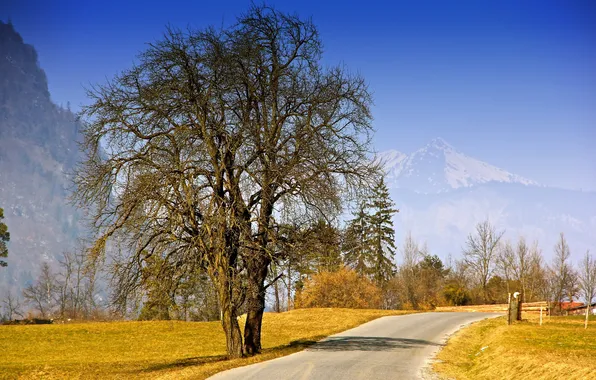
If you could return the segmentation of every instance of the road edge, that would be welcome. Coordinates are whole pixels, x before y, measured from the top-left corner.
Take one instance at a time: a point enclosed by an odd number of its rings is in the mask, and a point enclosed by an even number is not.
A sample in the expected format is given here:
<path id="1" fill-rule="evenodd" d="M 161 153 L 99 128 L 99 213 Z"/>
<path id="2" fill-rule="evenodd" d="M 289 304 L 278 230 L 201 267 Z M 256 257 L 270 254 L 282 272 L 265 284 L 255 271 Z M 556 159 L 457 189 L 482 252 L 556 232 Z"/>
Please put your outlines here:
<path id="1" fill-rule="evenodd" d="M 462 330 L 476 323 L 489 319 L 493 318 L 497 318 L 502 316 L 505 314 L 497 314 L 499 315 L 486 316 L 483 318 L 467 322 L 456 327 L 445 334 L 439 343 L 442 345 L 435 350 L 430 357 L 426 359 L 424 364 L 420 370 L 419 374 L 421 379 L 426 380 L 445 380 L 446 378 L 442 377 L 436 372 L 432 368 L 434 363 L 440 362 L 440 360 L 436 359 L 441 350 L 447 345 L 449 340 L 453 335 Z"/>

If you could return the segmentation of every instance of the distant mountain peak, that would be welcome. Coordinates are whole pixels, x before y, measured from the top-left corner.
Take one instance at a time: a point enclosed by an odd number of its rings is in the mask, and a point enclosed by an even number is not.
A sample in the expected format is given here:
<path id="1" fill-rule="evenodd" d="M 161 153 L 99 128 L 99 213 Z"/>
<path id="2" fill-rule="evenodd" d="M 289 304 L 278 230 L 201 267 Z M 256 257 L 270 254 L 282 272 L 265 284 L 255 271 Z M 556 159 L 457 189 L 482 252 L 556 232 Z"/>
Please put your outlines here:
<path id="1" fill-rule="evenodd" d="M 435 149 L 444 150 L 455 150 L 455 148 L 441 137 L 437 137 L 430 141 L 430 143 L 426 145 L 426 147 L 435 148 Z"/>
<path id="2" fill-rule="evenodd" d="M 377 157 L 384 163 L 388 183 L 392 187 L 409 189 L 421 193 L 439 193 L 459 188 L 472 186 L 490 182 L 518 183 L 525 185 L 538 185 L 535 182 L 468 156 L 462 153 L 443 139 L 439 137 L 432 140 L 422 148 L 409 155 L 393 150 L 380 153 Z"/>

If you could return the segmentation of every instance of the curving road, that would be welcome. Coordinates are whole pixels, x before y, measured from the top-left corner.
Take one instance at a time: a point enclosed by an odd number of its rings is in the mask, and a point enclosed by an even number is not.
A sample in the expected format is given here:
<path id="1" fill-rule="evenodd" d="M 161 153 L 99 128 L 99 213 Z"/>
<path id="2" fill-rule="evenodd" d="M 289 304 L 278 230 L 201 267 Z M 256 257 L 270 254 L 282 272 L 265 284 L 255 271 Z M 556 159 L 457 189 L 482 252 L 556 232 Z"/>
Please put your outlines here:
<path id="1" fill-rule="evenodd" d="M 378 319 L 344 332 L 328 337 L 305 350 L 285 357 L 222 372 L 210 378 L 214 380 L 249 379 L 267 380 L 312 379 L 330 380 L 373 379 L 416 379 L 433 377 L 427 365 L 444 343 L 448 336 L 466 324 L 483 319 L 503 315 L 494 313 L 440 312 L 442 313 L 427 313 L 385 317 Z"/>

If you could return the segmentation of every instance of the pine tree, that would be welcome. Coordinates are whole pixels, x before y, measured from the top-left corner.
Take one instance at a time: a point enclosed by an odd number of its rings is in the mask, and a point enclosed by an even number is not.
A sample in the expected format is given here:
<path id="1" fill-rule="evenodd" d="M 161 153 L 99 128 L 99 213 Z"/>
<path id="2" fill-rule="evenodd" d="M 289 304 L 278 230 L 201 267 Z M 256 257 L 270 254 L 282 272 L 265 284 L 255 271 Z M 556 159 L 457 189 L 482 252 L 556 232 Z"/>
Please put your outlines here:
<path id="1" fill-rule="evenodd" d="M 10 239 L 10 235 L 7 228 L 6 224 L 2 223 L 2 221 L 4 218 L 4 212 L 2 208 L 0 208 L 0 258 L 5 258 L 8 256 L 8 252 L 7 243 Z M 0 267 L 6 267 L 8 262 L 0 260 Z"/>
<path id="2" fill-rule="evenodd" d="M 354 215 L 354 219 L 349 222 L 345 230 L 344 235 L 343 247 L 345 264 L 355 270 L 358 275 L 366 277 L 369 273 L 369 269 L 371 258 L 371 251 L 368 245 L 369 237 L 369 216 L 365 211 L 365 205 L 361 204 L 358 210 Z"/>
<path id="3" fill-rule="evenodd" d="M 394 232 L 392 217 L 398 210 L 394 209 L 394 204 L 390 198 L 388 189 L 382 177 L 374 190 L 371 198 L 361 205 L 354 217 L 348 224 L 345 230 L 343 247 L 345 264 L 352 268 L 360 275 L 367 276 L 378 285 L 383 285 L 390 279 L 394 271 L 393 259 L 395 254 Z"/>
<path id="4" fill-rule="evenodd" d="M 366 206 L 370 211 L 368 221 L 370 233 L 369 233 L 372 264 L 371 269 L 372 280 L 381 285 L 385 283 L 392 277 L 395 267 L 393 261 L 395 254 L 395 232 L 392 219 L 393 215 L 400 211 L 394 208 L 394 204 L 390 197 L 389 192 L 382 176 L 379 182 L 373 191 L 373 195 Z"/>

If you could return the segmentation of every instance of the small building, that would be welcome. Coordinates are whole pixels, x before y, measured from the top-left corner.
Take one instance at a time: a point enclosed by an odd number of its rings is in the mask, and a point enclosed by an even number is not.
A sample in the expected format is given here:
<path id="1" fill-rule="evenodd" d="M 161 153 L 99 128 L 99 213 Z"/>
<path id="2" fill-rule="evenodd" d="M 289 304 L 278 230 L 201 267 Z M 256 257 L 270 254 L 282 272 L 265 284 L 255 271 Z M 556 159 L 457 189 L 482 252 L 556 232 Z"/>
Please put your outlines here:
<path id="1" fill-rule="evenodd" d="M 562 316 L 563 315 L 570 315 L 569 311 L 578 307 L 580 307 L 584 306 L 584 303 L 580 302 L 568 301 L 564 301 L 566 302 L 560 302 L 557 307 L 554 308 L 554 310 L 560 310 Z"/>
<path id="2" fill-rule="evenodd" d="M 589 314 L 594 315 L 596 315 L 596 302 L 593 303 L 589 305 L 583 304 L 578 306 L 570 307 L 566 310 L 566 314 L 569 315 L 585 315 L 586 311 L 586 308 L 590 307 L 589 312 Z"/>

